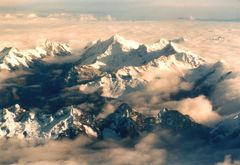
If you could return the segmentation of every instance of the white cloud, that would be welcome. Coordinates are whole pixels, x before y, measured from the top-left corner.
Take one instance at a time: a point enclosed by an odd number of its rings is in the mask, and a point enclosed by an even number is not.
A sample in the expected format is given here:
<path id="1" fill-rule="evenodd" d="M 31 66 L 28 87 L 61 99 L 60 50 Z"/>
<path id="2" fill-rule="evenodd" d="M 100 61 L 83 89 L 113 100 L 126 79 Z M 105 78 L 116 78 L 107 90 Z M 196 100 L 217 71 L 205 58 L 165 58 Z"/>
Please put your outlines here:
<path id="1" fill-rule="evenodd" d="M 103 165 L 111 165 L 113 164 L 118 165 L 127 164 L 131 161 L 131 165 L 146 164 L 154 164 L 163 165 L 166 155 L 166 151 L 160 149 L 156 150 L 154 149 L 147 152 L 143 149 L 129 149 L 121 146 L 116 142 L 100 142 L 95 146 L 99 148 L 95 150 L 88 147 L 84 145 L 92 144 L 90 140 L 84 137 L 81 137 L 73 141 L 69 140 L 55 141 L 51 141 L 44 143 L 37 144 L 36 142 L 32 141 L 1 140 L 0 155 L 1 155 L 0 164 L 2 165 L 6 165 L 10 164 L 15 165 L 39 165 L 43 164 L 46 165 L 50 164 L 57 165 L 76 165 L 80 163 L 82 165 L 98 164 Z"/>
<path id="2" fill-rule="evenodd" d="M 176 109 L 183 114 L 189 115 L 193 120 L 197 122 L 202 124 L 209 125 L 215 124 L 221 120 L 221 116 L 216 112 L 213 111 L 213 108 L 210 101 L 204 96 L 199 96 L 195 98 L 187 98 L 180 101 L 175 101 L 167 103 L 164 104 L 167 106 L 168 108 L 168 106 L 174 109 Z"/>

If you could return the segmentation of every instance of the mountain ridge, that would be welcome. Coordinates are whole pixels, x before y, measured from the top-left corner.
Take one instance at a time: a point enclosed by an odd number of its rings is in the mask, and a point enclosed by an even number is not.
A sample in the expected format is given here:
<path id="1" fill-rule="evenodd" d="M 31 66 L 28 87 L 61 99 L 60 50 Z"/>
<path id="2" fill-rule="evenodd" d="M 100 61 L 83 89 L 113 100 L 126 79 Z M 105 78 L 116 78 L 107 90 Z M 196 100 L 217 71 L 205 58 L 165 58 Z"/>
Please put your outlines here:
<path id="1" fill-rule="evenodd" d="M 171 99 L 177 101 L 187 98 L 193 98 L 201 95 L 208 96 L 217 84 L 231 78 L 233 72 L 225 70 L 224 63 L 219 62 L 212 64 L 202 57 L 190 52 L 181 49 L 175 42 L 162 39 L 152 44 L 144 44 L 125 39 L 119 35 L 115 35 L 108 39 L 103 41 L 98 41 L 88 45 L 80 56 L 78 60 L 71 63 L 48 64 L 46 59 L 46 64 L 41 62 L 42 58 L 55 56 L 59 57 L 71 56 L 71 48 L 66 44 L 60 44 L 47 41 L 41 46 L 34 49 L 22 51 L 15 48 L 6 48 L 1 51 L 0 56 L 0 62 L 7 62 L 0 64 L 1 67 L 13 71 L 23 68 L 28 69 L 35 61 L 35 70 L 31 68 L 28 74 L 21 77 L 11 78 L 6 81 L 7 85 L 5 89 L 0 89 L 1 98 L 0 123 L 0 136 L 6 138 L 16 137 L 21 138 L 44 138 L 49 139 L 74 138 L 81 135 L 86 135 L 92 138 L 103 139 L 120 139 L 128 137 L 133 138 L 140 136 L 143 133 L 149 133 L 157 128 L 168 129 L 177 133 L 186 134 L 195 134 L 200 137 L 216 139 L 227 131 L 213 131 L 216 130 L 222 130 L 220 124 L 213 128 L 213 129 L 197 123 L 188 116 L 182 114 L 175 110 L 164 109 L 159 111 L 158 115 L 147 115 L 141 111 L 141 113 L 132 105 L 125 104 L 121 99 L 127 96 L 133 92 L 145 92 L 146 87 L 150 85 L 154 81 L 158 82 L 162 79 L 173 80 L 177 79 L 177 84 L 172 84 L 172 88 L 174 88 L 182 83 L 189 85 L 188 89 L 179 87 L 179 91 L 173 91 L 168 98 L 163 96 L 163 99 Z M 109 99 L 116 104 L 123 103 L 103 117 L 99 119 L 99 115 L 105 104 L 109 103 Z M 236 135 L 238 128 L 234 129 L 222 140 Z M 91 108 L 81 107 L 82 104 L 86 104 Z M 164 75 L 170 75 L 167 79 Z"/>
<path id="2" fill-rule="evenodd" d="M 136 88 L 143 86 L 150 81 L 145 75 L 149 73 L 157 73 L 152 77 L 157 77 L 162 72 L 174 72 L 181 75 L 187 70 L 195 68 L 206 63 L 206 61 L 201 57 L 192 53 L 180 49 L 173 42 L 162 39 L 151 45 L 147 45 L 124 39 L 123 37 L 117 35 L 110 38 L 110 39 L 103 41 L 99 41 L 87 47 L 79 60 L 70 71 L 67 78 L 66 78 L 69 84 L 75 84 L 82 81 L 83 73 L 88 73 L 94 77 L 98 77 L 95 82 L 91 82 L 91 77 L 87 78 L 87 75 L 84 79 L 88 80 L 90 83 L 82 85 L 82 89 L 86 89 L 86 90 L 82 92 L 87 92 L 87 88 L 92 88 L 92 86 L 99 88 L 103 88 L 104 93 L 103 96 L 116 98 L 122 95 L 126 90 L 126 88 Z M 115 93 L 108 92 L 110 87 L 116 89 Z"/>
<path id="3" fill-rule="evenodd" d="M 16 48 L 12 47 L 7 47 L 3 48 L 0 52 L 0 70 L 7 70 L 11 71 L 16 70 L 20 68 L 28 68 L 34 61 L 35 60 L 40 60 L 48 56 L 66 56 L 71 55 L 71 51 L 70 47 L 66 44 L 54 43 L 47 39 L 44 43 L 34 49 L 20 50 Z"/>

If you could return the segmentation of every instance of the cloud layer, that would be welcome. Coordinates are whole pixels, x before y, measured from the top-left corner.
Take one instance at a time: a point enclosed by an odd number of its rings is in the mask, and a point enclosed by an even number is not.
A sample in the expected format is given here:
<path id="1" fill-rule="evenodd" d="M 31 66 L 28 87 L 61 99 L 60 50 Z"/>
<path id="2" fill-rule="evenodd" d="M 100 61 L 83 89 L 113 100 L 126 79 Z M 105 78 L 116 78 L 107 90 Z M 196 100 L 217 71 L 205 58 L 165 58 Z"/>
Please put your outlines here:
<path id="1" fill-rule="evenodd" d="M 178 37 L 182 37 L 186 38 L 186 42 L 180 45 L 189 49 L 214 61 L 223 58 L 237 68 L 239 65 L 239 24 L 210 23 L 188 22 L 120 22 L 116 21 L 110 22 L 97 18 L 93 15 L 72 16 L 65 13 L 53 14 L 46 16 L 42 16 L 32 13 L 33 14 L 13 15 L 1 15 L 0 47 L 10 46 L 23 47 L 29 48 L 34 46 L 48 38 L 58 41 L 69 42 L 75 50 L 84 47 L 87 42 L 99 39 L 105 39 L 114 34 L 118 33 L 128 38 L 142 42 L 148 43 L 163 37 L 170 39 Z M 97 143 L 83 137 L 72 141 L 57 141 L 43 142 L 35 141 L 31 142 L 27 141 L 0 141 L 0 164 L 28 165 L 53 164 L 74 165 L 79 163 L 84 164 L 119 164 L 128 163 L 135 164 L 180 165 L 204 164 L 231 165 L 239 165 L 239 149 L 229 148 L 221 148 L 221 146 L 205 146 L 200 139 L 182 140 L 180 135 L 174 136 L 166 130 L 158 130 L 157 132 L 145 136 L 136 143 L 128 142 L 115 142 L 109 141 Z M 170 95 L 181 90 L 191 90 L 193 84 L 187 83 L 175 75 L 167 74 L 160 79 L 152 81 L 145 90 L 130 94 L 124 99 L 132 105 L 138 110 L 147 113 L 156 113 L 165 106 L 176 109 L 185 114 L 189 115 L 195 120 L 201 123 L 209 125 L 221 119 L 221 115 L 230 114 L 238 110 L 240 100 L 239 93 L 239 84 L 240 80 L 236 77 L 220 83 L 209 98 L 202 95 L 192 98 L 186 98 L 181 100 L 175 101 L 170 100 Z M 3 83 L 6 78 L 16 76 L 16 74 L 8 73 L 0 74 L 0 88 L 10 84 Z M 234 161 L 227 157 L 223 163 L 223 160 L 226 155 L 232 155 Z M 105 107 L 106 111 L 114 109 L 111 105 Z M 220 36 L 224 40 L 214 40 Z M 212 105 L 221 105 L 220 109 L 217 108 Z"/>
<path id="2" fill-rule="evenodd" d="M 239 154 L 238 156 L 239 149 L 233 149 L 228 147 L 224 148 L 223 146 L 210 146 L 198 139 L 192 138 L 193 137 L 183 139 L 180 134 L 177 136 L 166 130 L 161 130 L 161 129 L 149 134 L 134 142 L 130 140 L 118 141 L 105 141 L 97 142 L 83 137 L 73 140 L 51 141 L 45 142 L 38 140 L 39 141 L 19 140 L 0 140 L 0 151 L 1 157 L 0 161 L 1 165 L 38 165 L 43 164 L 50 165 L 76 165 L 80 163 L 84 165 L 93 165 L 97 164 L 108 165 L 114 164 L 119 165 L 125 164 L 136 165 L 141 164 L 146 165 L 150 164 L 155 165 L 200 165 L 204 164 L 209 165 L 239 165 Z M 229 155 L 232 155 L 232 159 Z"/>
<path id="3" fill-rule="evenodd" d="M 181 17 L 189 17 L 191 16 L 203 18 L 232 19 L 239 19 L 239 0 L 213 0 L 209 1 L 205 0 L 200 1 L 198 0 L 164 0 L 160 1 L 154 0 L 150 2 L 146 0 L 124 0 L 120 1 L 114 0 L 94 0 L 90 1 L 82 0 L 48 0 L 50 1 L 44 0 L 43 1 L 37 0 L 19 0 L 8 1 L 4 0 L 0 2 L 0 7 L 2 11 L 11 12 L 30 12 L 37 11 L 40 13 L 48 13 L 68 11 L 70 13 L 76 12 L 79 13 L 92 13 L 98 15 L 105 15 L 110 14 L 119 19 L 135 19 L 133 20 L 139 19 L 143 20 L 148 19 L 169 19 Z"/>

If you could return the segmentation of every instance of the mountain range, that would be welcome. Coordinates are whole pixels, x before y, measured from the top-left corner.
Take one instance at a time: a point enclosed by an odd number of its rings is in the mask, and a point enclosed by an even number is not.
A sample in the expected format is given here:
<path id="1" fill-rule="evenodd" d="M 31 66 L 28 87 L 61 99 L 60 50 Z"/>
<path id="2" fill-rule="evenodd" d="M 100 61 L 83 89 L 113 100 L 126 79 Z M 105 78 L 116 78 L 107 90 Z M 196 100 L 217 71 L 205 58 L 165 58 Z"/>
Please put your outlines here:
<path id="1" fill-rule="evenodd" d="M 121 36 L 115 35 L 104 41 L 99 40 L 87 45 L 80 55 L 74 55 L 67 44 L 53 43 L 49 41 L 34 49 L 22 50 L 15 48 L 4 48 L 0 53 L 0 74 L 6 71 L 17 76 L 4 79 L 0 85 L 0 138 L 35 138 L 52 139 L 73 138 L 83 135 L 96 139 L 123 139 L 128 137 L 133 138 L 139 137 L 143 134 L 163 129 L 167 129 L 175 133 L 185 136 L 196 136 L 210 142 L 216 142 L 228 140 L 238 140 L 240 133 L 240 122 L 238 113 L 230 116 L 211 127 L 198 123 L 188 115 L 180 113 L 179 111 L 165 108 L 159 109 L 157 115 L 140 111 L 133 105 L 126 104 L 124 99 L 134 92 L 145 91 L 151 83 L 164 79 L 169 83 L 177 78 L 180 83 L 174 85 L 190 84 L 190 87 L 182 87 L 171 92 L 168 97 L 162 98 L 177 101 L 186 98 L 193 98 L 202 95 L 211 98 L 211 92 L 215 90 L 216 85 L 234 76 L 231 70 L 226 70 L 223 62 L 210 63 L 207 59 L 188 51 L 181 49 L 177 42 L 163 39 L 148 45 L 125 39 Z M 50 57 L 67 58 L 65 57 L 79 56 L 75 61 L 60 63 L 48 63 L 46 59 Z M 111 110 L 106 110 L 105 106 L 111 103 L 115 107 Z"/>

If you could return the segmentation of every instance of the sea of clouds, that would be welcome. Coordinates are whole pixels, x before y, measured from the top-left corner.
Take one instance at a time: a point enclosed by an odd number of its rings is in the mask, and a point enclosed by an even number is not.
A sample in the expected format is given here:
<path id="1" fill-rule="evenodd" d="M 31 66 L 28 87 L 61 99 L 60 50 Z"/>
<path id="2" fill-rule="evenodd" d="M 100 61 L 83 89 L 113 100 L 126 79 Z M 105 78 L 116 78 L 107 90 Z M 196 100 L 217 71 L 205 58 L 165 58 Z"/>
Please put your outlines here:
<path id="1" fill-rule="evenodd" d="M 179 37 L 183 37 L 186 41 L 181 46 L 202 56 L 212 62 L 222 60 L 227 67 L 226 71 L 233 71 L 234 73 L 232 77 L 216 85 L 210 96 L 200 95 L 193 97 L 187 97 L 180 100 L 171 100 L 171 95 L 183 90 L 190 91 L 194 85 L 190 82 L 186 82 L 176 75 L 169 73 L 161 76 L 161 79 L 150 82 L 143 91 L 139 91 L 131 93 L 121 98 L 140 112 L 156 114 L 161 108 L 166 107 L 174 109 L 178 109 L 181 113 L 191 116 L 195 121 L 208 126 L 212 126 L 229 115 L 239 112 L 240 100 L 240 80 L 238 72 L 239 67 L 240 24 L 234 23 L 187 22 L 183 21 L 171 22 L 150 22 L 118 21 L 110 16 L 98 17 L 91 15 L 71 15 L 63 13 L 59 13 L 40 16 L 31 12 L 30 14 L 1 14 L 0 17 L 1 22 L 0 27 L 0 48 L 12 46 L 24 49 L 34 47 L 48 39 L 60 42 L 68 42 L 72 47 L 75 56 L 79 56 L 82 49 L 87 43 L 99 39 L 105 39 L 116 33 L 130 39 L 145 43 L 153 42 L 161 38 L 173 39 Z M 204 143 L 199 139 L 182 139 L 181 136 L 175 136 L 166 130 L 159 130 L 148 135 L 144 135 L 136 141 L 132 141 L 128 139 L 119 142 L 113 141 L 96 141 L 83 137 L 78 138 L 74 140 L 50 141 L 32 140 L 23 140 L 21 141 L 12 139 L 6 140 L 0 139 L 0 164 L 24 165 L 57 164 L 63 165 L 92 164 L 131 164 L 135 165 L 139 164 L 174 165 L 200 165 L 204 164 L 215 165 L 240 165 L 239 148 L 220 146 L 212 146 Z M 25 73 L 17 73 L 1 72 L 0 77 L 0 90 L 12 84 L 5 83 L 7 79 L 13 78 Z M 110 104 L 106 109 L 114 109 Z M 217 40 L 219 35 L 224 40 Z"/>

